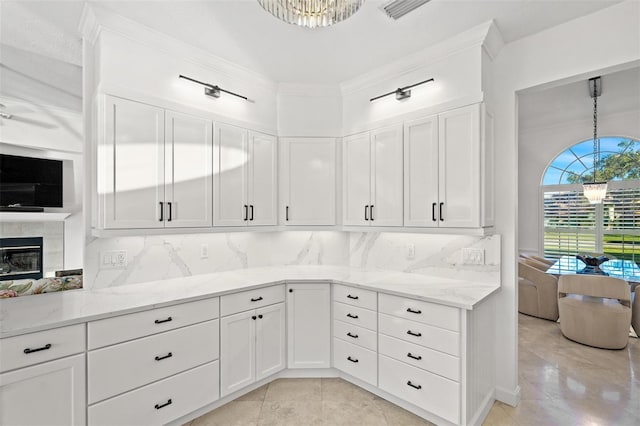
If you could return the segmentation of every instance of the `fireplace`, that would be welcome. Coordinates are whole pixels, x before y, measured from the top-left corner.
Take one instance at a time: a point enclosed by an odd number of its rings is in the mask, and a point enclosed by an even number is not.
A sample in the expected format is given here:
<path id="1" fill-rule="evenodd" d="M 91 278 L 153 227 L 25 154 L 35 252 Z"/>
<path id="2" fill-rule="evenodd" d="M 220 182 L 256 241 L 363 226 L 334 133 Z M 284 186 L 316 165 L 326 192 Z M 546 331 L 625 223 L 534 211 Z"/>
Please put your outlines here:
<path id="1" fill-rule="evenodd" d="M 43 277 L 43 237 L 30 237 L 28 238 L 0 238 L 0 281 L 20 279 L 39 279 Z"/>

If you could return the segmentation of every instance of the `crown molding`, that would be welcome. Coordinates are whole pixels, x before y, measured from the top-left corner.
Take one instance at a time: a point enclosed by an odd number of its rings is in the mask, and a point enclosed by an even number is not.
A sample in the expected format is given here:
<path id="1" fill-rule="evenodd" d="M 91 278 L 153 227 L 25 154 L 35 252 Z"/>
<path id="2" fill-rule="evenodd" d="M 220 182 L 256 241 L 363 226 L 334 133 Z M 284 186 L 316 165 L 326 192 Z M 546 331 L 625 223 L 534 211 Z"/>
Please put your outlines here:
<path id="1" fill-rule="evenodd" d="M 248 81 L 272 92 L 277 91 L 277 84 L 265 76 L 215 55 L 203 49 L 191 45 L 125 17 L 112 12 L 101 6 L 87 3 L 83 10 L 80 25 L 80 31 L 88 41 L 95 43 L 104 31 L 124 37 L 153 49 L 181 58 L 194 64 L 210 70 L 216 74 L 223 76 L 233 81 Z"/>
<path id="2" fill-rule="evenodd" d="M 485 39 L 482 45 L 484 50 L 492 61 L 497 57 L 500 51 L 501 51 L 505 44 L 504 40 L 501 33 L 494 20 L 491 20 L 486 34 Z"/>
<path id="3" fill-rule="evenodd" d="M 441 61 L 447 57 L 471 48 L 482 46 L 491 28 L 496 26 L 491 20 L 470 29 L 454 37 L 414 53 L 403 58 L 347 81 L 340 84 L 342 94 L 346 95 L 362 91 L 383 81 L 397 78 Z"/>

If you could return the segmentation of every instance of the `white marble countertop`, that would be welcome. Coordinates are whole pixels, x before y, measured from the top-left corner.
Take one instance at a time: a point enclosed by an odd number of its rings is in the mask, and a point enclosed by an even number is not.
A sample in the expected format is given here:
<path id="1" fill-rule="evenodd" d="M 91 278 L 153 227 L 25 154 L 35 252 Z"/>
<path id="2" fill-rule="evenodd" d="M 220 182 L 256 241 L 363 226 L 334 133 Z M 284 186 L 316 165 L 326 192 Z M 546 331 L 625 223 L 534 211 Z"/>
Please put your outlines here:
<path id="1" fill-rule="evenodd" d="M 252 268 L 135 284 L 96 290 L 74 290 L 0 300 L 0 338 L 22 334 L 124 314 L 179 303 L 196 300 L 278 283 L 301 281 L 327 281 L 370 289 L 381 292 L 414 298 L 469 310 L 488 296 L 499 290 L 500 285 L 481 283 L 385 270 L 377 270 L 332 266 L 280 266 L 276 267 Z"/>

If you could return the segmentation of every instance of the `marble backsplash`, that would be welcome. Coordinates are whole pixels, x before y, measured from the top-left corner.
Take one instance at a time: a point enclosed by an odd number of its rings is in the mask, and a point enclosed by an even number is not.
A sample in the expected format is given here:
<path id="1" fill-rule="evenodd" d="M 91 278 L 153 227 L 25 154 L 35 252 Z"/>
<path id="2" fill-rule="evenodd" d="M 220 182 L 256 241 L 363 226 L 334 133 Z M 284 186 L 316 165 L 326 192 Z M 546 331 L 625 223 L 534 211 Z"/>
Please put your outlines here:
<path id="1" fill-rule="evenodd" d="M 452 278 L 467 279 L 485 283 L 499 283 L 500 236 L 495 235 L 490 237 L 401 233 L 288 231 L 284 232 L 249 232 L 127 237 L 96 239 L 87 246 L 85 254 L 85 287 L 95 289 L 172 278 L 253 267 L 287 265 L 331 265 L 386 269 Z M 123 269 L 101 269 L 100 264 L 102 251 L 126 250 L 129 264 Z M 465 246 L 484 249 L 485 265 L 462 265 L 462 250 Z M 413 245 L 416 253 L 413 259 L 408 258 L 409 245 Z M 201 257 L 203 244 L 209 253 L 207 258 Z"/>

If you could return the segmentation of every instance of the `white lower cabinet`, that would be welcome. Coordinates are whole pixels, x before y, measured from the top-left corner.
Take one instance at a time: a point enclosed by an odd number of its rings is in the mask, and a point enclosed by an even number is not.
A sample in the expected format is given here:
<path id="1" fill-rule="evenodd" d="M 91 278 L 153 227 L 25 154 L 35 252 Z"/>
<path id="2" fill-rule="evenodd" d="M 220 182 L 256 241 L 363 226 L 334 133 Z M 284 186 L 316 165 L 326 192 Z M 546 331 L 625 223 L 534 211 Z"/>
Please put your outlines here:
<path id="1" fill-rule="evenodd" d="M 221 365 L 221 395 L 226 396 L 256 381 L 273 374 L 285 368 L 286 364 L 285 349 L 286 342 L 285 333 L 285 303 L 276 304 L 220 318 L 221 351 L 220 357 Z"/>
<path id="2" fill-rule="evenodd" d="M 340 339 L 334 338 L 334 366 L 338 369 L 350 375 L 375 386 L 377 385 L 377 356 L 376 352 L 364 348 L 347 342 Z"/>
<path id="3" fill-rule="evenodd" d="M 44 425 L 51 426 L 84 425 L 86 408 L 85 389 L 85 354 L 77 355 L 42 363 L 0 374 L 0 424 L 13 426 L 24 425 Z"/>

